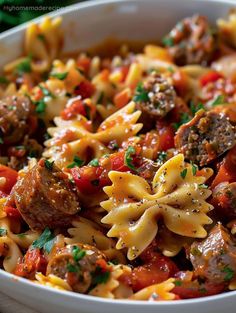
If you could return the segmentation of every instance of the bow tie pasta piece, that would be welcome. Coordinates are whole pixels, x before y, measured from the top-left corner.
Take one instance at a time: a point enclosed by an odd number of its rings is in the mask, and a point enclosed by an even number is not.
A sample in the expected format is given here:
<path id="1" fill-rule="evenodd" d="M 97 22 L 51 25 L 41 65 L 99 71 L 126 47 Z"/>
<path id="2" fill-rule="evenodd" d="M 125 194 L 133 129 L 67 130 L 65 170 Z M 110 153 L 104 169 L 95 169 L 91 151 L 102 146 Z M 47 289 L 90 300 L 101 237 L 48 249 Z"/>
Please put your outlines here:
<path id="1" fill-rule="evenodd" d="M 56 127 L 52 127 L 48 129 L 48 133 L 53 137 L 46 141 L 45 145 L 48 149 L 44 152 L 43 156 L 50 159 L 55 162 L 58 167 L 62 169 L 72 162 L 75 155 L 79 156 L 83 160 L 87 159 L 87 153 L 88 149 L 93 150 L 93 158 L 99 158 L 104 154 L 109 153 L 109 149 L 105 146 L 112 140 L 115 140 L 119 144 L 138 133 L 142 127 L 142 124 L 136 122 L 142 113 L 139 111 L 135 111 L 135 102 L 130 102 L 129 104 L 106 119 L 100 126 L 97 132 L 93 133 L 87 130 L 85 127 L 86 118 L 79 116 L 77 119 L 66 121 L 57 116 L 54 120 Z"/>
<path id="2" fill-rule="evenodd" d="M 175 294 L 171 292 L 174 288 L 175 286 L 174 282 L 176 281 L 172 278 L 169 279 L 159 284 L 155 284 L 145 288 L 137 292 L 129 298 L 132 300 L 154 300 L 158 301 L 163 300 L 174 300 L 176 296 Z"/>
<path id="3" fill-rule="evenodd" d="M 158 220 L 162 219 L 166 227 L 174 233 L 183 236 L 195 238 L 204 238 L 207 234 L 204 225 L 211 224 L 212 220 L 206 215 L 213 207 L 205 201 L 211 195 L 211 191 L 204 186 L 206 178 L 202 176 L 195 176 L 189 163 L 185 166 L 183 154 L 179 154 L 166 162 L 156 173 L 152 183 L 152 187 L 141 177 L 128 173 L 123 173 L 112 171 L 109 175 L 113 185 L 103 188 L 109 199 L 100 204 L 108 213 L 101 221 L 112 226 L 107 236 L 118 238 L 117 249 L 128 248 L 128 259 L 135 259 L 154 239 L 158 231 Z"/>

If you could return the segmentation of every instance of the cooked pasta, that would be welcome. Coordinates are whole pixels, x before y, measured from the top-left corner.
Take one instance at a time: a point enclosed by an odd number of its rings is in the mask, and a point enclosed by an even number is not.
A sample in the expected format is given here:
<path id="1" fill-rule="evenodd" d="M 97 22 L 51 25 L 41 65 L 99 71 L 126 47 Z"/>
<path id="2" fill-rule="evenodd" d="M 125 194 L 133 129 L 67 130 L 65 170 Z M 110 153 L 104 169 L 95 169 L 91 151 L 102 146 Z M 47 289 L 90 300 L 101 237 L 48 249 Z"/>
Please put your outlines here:
<path id="1" fill-rule="evenodd" d="M 114 50 L 111 41 L 101 52 L 98 48 L 65 55 L 62 48 L 63 38 L 60 19 L 45 18 L 39 24 L 31 23 L 25 33 L 23 56 L 4 66 L 0 84 L 0 268 L 37 284 L 67 291 L 103 298 L 150 301 L 174 301 L 212 295 L 236 289 L 236 138 L 235 13 L 231 12 L 227 19 L 219 19 L 214 30 L 205 17 L 198 15 L 184 18 L 157 44 L 135 45 L 115 42 Z"/>

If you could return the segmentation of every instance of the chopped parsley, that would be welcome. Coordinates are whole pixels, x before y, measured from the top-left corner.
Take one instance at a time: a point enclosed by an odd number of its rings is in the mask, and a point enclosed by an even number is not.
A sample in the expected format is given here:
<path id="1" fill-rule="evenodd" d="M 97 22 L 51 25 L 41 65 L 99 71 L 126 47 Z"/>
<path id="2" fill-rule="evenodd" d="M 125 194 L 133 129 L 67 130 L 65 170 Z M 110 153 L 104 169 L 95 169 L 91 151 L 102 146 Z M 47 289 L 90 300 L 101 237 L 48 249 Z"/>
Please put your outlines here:
<path id="1" fill-rule="evenodd" d="M 182 171 L 181 170 L 180 176 L 183 178 L 181 179 L 185 179 L 185 178 L 187 174 L 187 168 L 186 168 Z"/>
<path id="2" fill-rule="evenodd" d="M 165 151 L 161 151 L 159 152 L 158 153 L 157 160 L 156 160 L 159 164 L 163 164 L 167 159 L 167 153 Z"/>
<path id="3" fill-rule="evenodd" d="M 36 112 L 40 114 L 40 113 L 44 113 L 46 108 L 46 104 L 42 98 L 41 100 L 40 100 L 36 102 L 35 101 L 36 107 Z"/>
<path id="4" fill-rule="evenodd" d="M 9 83 L 9 81 L 6 77 L 2 76 L 0 76 L 0 84 L 5 84 Z"/>
<path id="5" fill-rule="evenodd" d="M 63 72 L 65 73 L 51 73 L 50 76 L 56 78 L 60 80 L 64 80 L 68 75 L 68 72 Z"/>
<path id="6" fill-rule="evenodd" d="M 50 162 L 49 160 L 45 160 L 45 162 L 44 163 L 46 168 L 50 171 L 52 171 L 53 167 L 54 161 Z"/>
<path id="7" fill-rule="evenodd" d="M 37 248 L 41 249 L 43 248 L 46 252 L 50 253 L 51 250 L 53 246 L 55 238 L 53 234 L 49 228 L 47 227 L 46 227 L 42 234 L 41 234 L 39 238 L 32 243 L 32 248 Z"/>
<path id="8" fill-rule="evenodd" d="M 181 125 L 185 124 L 191 120 L 191 118 L 188 113 L 184 112 L 185 113 L 182 113 L 180 117 L 180 121 L 177 123 L 173 123 L 173 128 L 174 126 L 175 130 L 179 130 L 178 129 Z"/>
<path id="9" fill-rule="evenodd" d="M 69 272 L 77 273 L 79 271 L 79 267 L 76 265 L 74 265 L 70 263 L 68 263 L 67 266 L 68 273 Z"/>
<path id="10" fill-rule="evenodd" d="M 200 102 L 195 105 L 193 101 L 191 101 L 190 106 L 191 113 L 194 115 L 200 110 L 203 109 L 205 109 L 203 104 Z"/>
<path id="11" fill-rule="evenodd" d="M 192 168 L 192 172 L 193 176 L 195 176 L 197 172 L 198 168 L 198 166 L 196 164 L 192 163 L 191 162 Z"/>
<path id="12" fill-rule="evenodd" d="M 93 166 L 94 167 L 98 167 L 99 165 L 99 160 L 96 158 L 92 160 L 87 164 Z"/>
<path id="13" fill-rule="evenodd" d="M 82 166 L 84 163 L 83 159 L 82 161 L 78 156 L 75 156 L 73 160 L 73 163 L 70 164 L 66 167 L 69 168 L 79 167 Z"/>
<path id="14" fill-rule="evenodd" d="M 170 47 L 174 45 L 174 41 L 173 38 L 169 37 L 165 37 L 162 39 L 162 44 L 163 42 L 164 46 Z"/>
<path id="15" fill-rule="evenodd" d="M 225 281 L 229 281 L 233 279 L 235 274 L 234 270 L 228 266 L 225 266 L 223 270 L 222 271 L 223 273 L 227 273 L 226 274 L 224 278 Z"/>
<path id="16" fill-rule="evenodd" d="M 0 228 L 0 237 L 5 236 L 6 236 L 7 232 L 7 230 L 3 228 Z"/>
<path id="17" fill-rule="evenodd" d="M 21 234 L 17 234 L 17 237 L 22 238 L 20 239 L 25 238 L 26 234 L 24 233 L 19 233 Z"/>
<path id="18" fill-rule="evenodd" d="M 199 287 L 199 292 L 202 293 L 206 293 L 207 291 L 208 290 L 204 287 L 200 288 Z"/>
<path id="19" fill-rule="evenodd" d="M 183 283 L 179 280 L 175 280 L 177 281 L 174 281 L 175 286 L 181 286 L 182 284 Z"/>
<path id="20" fill-rule="evenodd" d="M 124 157 L 124 161 L 125 165 L 129 167 L 132 170 L 136 172 L 137 172 L 137 170 L 133 164 L 133 160 L 132 155 L 135 155 L 136 152 L 134 147 L 133 146 L 129 146 L 125 153 Z"/>
<path id="21" fill-rule="evenodd" d="M 167 69 L 170 73 L 174 73 L 174 71 L 173 67 L 169 66 Z"/>
<path id="22" fill-rule="evenodd" d="M 224 95 L 218 95 L 215 99 L 212 104 L 212 106 L 215 106 L 225 103 L 225 99 Z"/>
<path id="23" fill-rule="evenodd" d="M 54 98 L 55 97 L 48 89 L 41 85 L 39 85 L 39 87 L 42 91 L 44 96 L 48 96 Z"/>
<path id="24" fill-rule="evenodd" d="M 19 75 L 21 75 L 25 73 L 30 73 L 32 69 L 31 68 L 31 59 L 30 57 L 26 57 L 23 61 L 16 66 L 16 70 Z"/>
<path id="25" fill-rule="evenodd" d="M 135 91 L 135 96 L 134 94 L 133 100 L 136 102 L 145 102 L 149 101 L 149 98 L 148 93 L 144 88 L 142 83 L 139 83 Z"/>
<path id="26" fill-rule="evenodd" d="M 108 271 L 103 272 L 101 268 L 99 267 L 98 266 L 93 274 L 92 273 L 93 278 L 92 282 L 94 285 L 101 284 L 105 284 L 108 280 L 110 276 L 110 272 Z"/>
<path id="27" fill-rule="evenodd" d="M 75 262 L 79 262 L 86 254 L 86 251 L 81 249 L 77 246 L 73 246 L 72 253 L 73 258 Z"/>

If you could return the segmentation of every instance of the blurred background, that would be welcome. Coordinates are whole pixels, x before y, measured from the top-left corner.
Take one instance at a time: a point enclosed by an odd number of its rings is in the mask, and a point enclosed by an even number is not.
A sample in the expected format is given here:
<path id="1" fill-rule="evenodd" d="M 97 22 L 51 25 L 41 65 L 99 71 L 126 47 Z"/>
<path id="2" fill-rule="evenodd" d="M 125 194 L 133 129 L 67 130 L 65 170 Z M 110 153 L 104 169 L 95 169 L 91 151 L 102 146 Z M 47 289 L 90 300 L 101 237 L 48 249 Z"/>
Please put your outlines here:
<path id="1" fill-rule="evenodd" d="M 0 32 L 2 32 L 13 27 L 28 21 L 43 14 L 53 11 L 71 4 L 79 2 L 83 2 L 87 0 L 76 1 L 70 0 L 61 0 L 57 1 L 53 0 L 0 0 Z"/>

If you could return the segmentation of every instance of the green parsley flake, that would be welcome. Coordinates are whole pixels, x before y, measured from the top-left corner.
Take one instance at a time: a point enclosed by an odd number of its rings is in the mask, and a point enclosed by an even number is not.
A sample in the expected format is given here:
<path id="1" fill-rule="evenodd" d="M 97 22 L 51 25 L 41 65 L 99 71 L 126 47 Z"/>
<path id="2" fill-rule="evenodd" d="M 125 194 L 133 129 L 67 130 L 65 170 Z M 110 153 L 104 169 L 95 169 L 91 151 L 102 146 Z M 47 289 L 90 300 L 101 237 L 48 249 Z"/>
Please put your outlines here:
<path id="1" fill-rule="evenodd" d="M 44 113 L 46 108 L 46 104 L 42 98 L 41 100 L 40 100 L 35 103 L 36 105 L 36 109 L 35 111 L 40 114 L 40 113 Z"/>
<path id="2" fill-rule="evenodd" d="M 6 236 L 7 232 L 7 230 L 3 228 L 0 228 L 0 237 L 5 236 Z"/>
<path id="3" fill-rule="evenodd" d="M 165 37 L 162 39 L 162 44 L 163 42 L 164 46 L 170 47 L 174 45 L 174 41 L 173 38 L 169 37 Z"/>
<path id="4" fill-rule="evenodd" d="M 185 179 L 185 178 L 187 174 L 187 168 L 186 168 L 182 171 L 181 170 L 180 176 L 183 178 L 181 179 Z"/>
<path id="5" fill-rule="evenodd" d="M 79 271 L 79 267 L 70 263 L 69 264 L 68 262 L 67 267 L 68 272 L 77 273 Z"/>
<path id="6" fill-rule="evenodd" d="M 108 271 L 104 272 L 103 273 L 99 267 L 98 267 L 94 274 L 93 275 L 93 284 L 97 285 L 98 284 L 105 284 L 108 280 L 110 277 L 110 272 Z"/>
<path id="7" fill-rule="evenodd" d="M 48 89 L 41 85 L 39 85 L 39 87 L 42 91 L 44 96 L 48 96 L 54 98 L 56 97 L 48 90 Z"/>
<path id="8" fill-rule="evenodd" d="M 67 77 L 68 73 L 69 72 L 65 72 L 63 73 L 51 73 L 50 76 L 56 78 L 60 80 L 63 80 Z"/>
<path id="9" fill-rule="evenodd" d="M 215 106 L 220 105 L 225 103 L 225 99 L 224 95 L 218 95 L 215 99 L 212 104 L 212 106 Z"/>
<path id="10" fill-rule="evenodd" d="M 44 164 L 45 162 L 45 167 L 50 171 L 52 171 L 53 167 L 54 161 L 50 162 L 49 160 L 45 160 Z"/>
<path id="11" fill-rule="evenodd" d="M 82 166 L 84 163 L 83 159 L 82 161 L 78 156 L 75 156 L 73 160 L 73 163 L 70 164 L 66 167 L 69 168 L 79 167 Z"/>
<path id="12" fill-rule="evenodd" d="M 44 42 L 45 40 L 45 36 L 42 34 L 38 34 L 37 37 L 38 39 Z"/>
<path id="13" fill-rule="evenodd" d="M 174 123 L 173 126 L 175 129 L 175 130 L 179 130 L 178 129 L 181 125 L 185 124 L 191 120 L 191 118 L 188 113 L 184 112 L 185 113 L 182 113 L 180 117 L 180 121 L 178 123 Z"/>
<path id="14" fill-rule="evenodd" d="M 191 101 L 190 106 L 191 113 L 194 115 L 200 110 L 203 109 L 203 110 L 205 109 L 204 105 L 200 102 L 195 105 L 193 101 Z"/>
<path id="15" fill-rule="evenodd" d="M 175 281 L 174 282 L 175 286 L 181 286 L 182 284 L 182 282 L 178 280 L 177 280 Z"/>
<path id="16" fill-rule="evenodd" d="M 199 167 L 195 164 L 191 163 L 192 167 L 192 172 L 193 176 L 195 176 L 197 172 L 198 168 Z"/>
<path id="17" fill-rule="evenodd" d="M 50 253 L 51 250 L 53 246 L 55 238 L 53 235 L 53 234 L 47 226 L 45 229 L 38 239 L 33 242 L 32 245 L 33 248 L 37 248 L 41 249 L 43 248 L 46 252 Z"/>
<path id="18" fill-rule="evenodd" d="M 32 69 L 31 68 L 31 59 L 30 57 L 26 57 L 23 61 L 16 66 L 16 70 L 19 75 L 21 75 L 25 73 L 30 73 Z"/>
<path id="19" fill-rule="evenodd" d="M 157 158 L 157 162 L 161 164 L 163 164 L 167 159 L 167 153 L 164 151 L 160 151 L 158 154 Z"/>
<path id="20" fill-rule="evenodd" d="M 86 251 L 81 249 L 77 246 L 73 246 L 72 250 L 73 260 L 74 258 L 75 262 L 79 262 L 82 258 L 83 259 L 86 254 Z"/>
<path id="21" fill-rule="evenodd" d="M 228 266 L 225 266 L 223 270 L 222 271 L 223 273 L 227 273 L 226 274 L 224 278 L 225 281 L 231 281 L 234 277 L 235 273 L 233 269 Z"/>
<path id="22" fill-rule="evenodd" d="M 136 89 L 135 94 L 133 98 L 134 101 L 137 102 L 145 102 L 149 101 L 149 98 L 148 93 L 144 88 L 142 83 L 139 83 Z"/>
<path id="23" fill-rule="evenodd" d="M 87 164 L 94 167 L 98 167 L 99 165 L 99 160 L 96 158 L 92 160 Z"/>
<path id="24" fill-rule="evenodd" d="M 132 155 L 135 155 L 136 152 L 134 147 L 133 146 L 129 146 L 125 153 L 124 160 L 125 165 L 129 167 L 132 170 L 136 172 L 137 172 L 137 170 L 133 164 L 133 160 Z"/>

